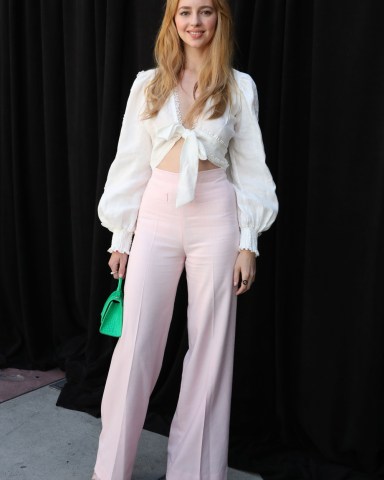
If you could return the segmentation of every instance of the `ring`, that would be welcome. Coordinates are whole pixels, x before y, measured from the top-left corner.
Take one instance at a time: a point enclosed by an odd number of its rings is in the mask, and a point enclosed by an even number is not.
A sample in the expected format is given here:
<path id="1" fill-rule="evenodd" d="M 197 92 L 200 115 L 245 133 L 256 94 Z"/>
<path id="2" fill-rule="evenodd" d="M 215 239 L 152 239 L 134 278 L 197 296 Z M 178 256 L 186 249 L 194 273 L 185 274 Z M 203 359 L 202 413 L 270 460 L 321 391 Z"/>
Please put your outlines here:
<path id="1" fill-rule="evenodd" d="M 243 280 L 242 283 L 242 284 L 246 286 L 248 283 L 248 281 L 247 280 Z"/>
<path id="2" fill-rule="evenodd" d="M 113 272 L 113 271 L 109 273 L 112 275 L 119 273 L 117 271 Z"/>

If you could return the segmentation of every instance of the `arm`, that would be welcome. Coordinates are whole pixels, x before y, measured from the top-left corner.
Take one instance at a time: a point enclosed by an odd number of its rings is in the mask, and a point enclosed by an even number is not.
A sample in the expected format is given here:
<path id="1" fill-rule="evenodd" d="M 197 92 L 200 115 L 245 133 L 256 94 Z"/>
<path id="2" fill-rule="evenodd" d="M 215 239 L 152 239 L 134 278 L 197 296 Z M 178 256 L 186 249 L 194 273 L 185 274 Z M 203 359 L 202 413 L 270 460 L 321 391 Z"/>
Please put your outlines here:
<path id="1" fill-rule="evenodd" d="M 238 109 L 236 115 L 235 134 L 231 140 L 229 147 L 230 165 L 230 177 L 235 189 L 238 209 L 238 216 L 241 233 L 239 249 L 254 252 L 258 257 L 257 239 L 260 234 L 271 226 L 277 216 L 278 208 L 278 202 L 275 191 L 276 187 L 271 174 L 265 162 L 265 152 L 257 117 L 258 113 L 258 102 L 256 86 L 251 77 L 246 74 L 237 72 L 236 78 L 239 88 L 237 105 Z"/>
<path id="2" fill-rule="evenodd" d="M 276 188 L 270 172 L 265 162 L 265 153 L 261 133 L 258 122 L 258 100 L 256 86 L 251 77 L 245 73 L 236 72 L 235 77 L 239 88 L 237 104 L 238 110 L 236 115 L 235 134 L 229 145 L 230 167 L 229 175 L 234 186 L 237 200 L 239 225 L 241 233 L 240 237 L 239 254 L 234 269 L 234 285 L 237 296 L 249 290 L 255 278 L 256 272 L 256 258 L 259 254 L 257 242 L 258 236 L 272 225 L 277 215 L 278 209 L 278 202 L 275 192 Z M 245 280 L 246 284 L 238 283 Z"/>
<path id="3" fill-rule="evenodd" d="M 143 121 L 140 117 L 145 105 L 144 89 L 151 75 L 151 71 L 139 73 L 134 82 L 128 99 L 119 139 L 116 155 L 110 167 L 104 189 L 98 207 L 98 215 L 103 226 L 107 228 L 113 233 L 111 246 L 108 251 L 129 254 L 133 235 L 135 230 L 138 212 L 144 191 L 151 174 L 150 159 L 152 148 L 152 141 Z"/>

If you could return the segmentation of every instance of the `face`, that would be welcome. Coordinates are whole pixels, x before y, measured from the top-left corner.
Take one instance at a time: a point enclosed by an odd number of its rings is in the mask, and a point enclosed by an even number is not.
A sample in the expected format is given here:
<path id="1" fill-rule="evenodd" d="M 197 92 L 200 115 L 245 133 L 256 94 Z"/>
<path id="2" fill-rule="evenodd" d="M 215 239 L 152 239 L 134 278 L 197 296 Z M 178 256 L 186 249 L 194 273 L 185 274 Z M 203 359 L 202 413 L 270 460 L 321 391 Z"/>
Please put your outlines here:
<path id="1" fill-rule="evenodd" d="M 186 48 L 194 48 L 204 50 L 210 43 L 215 34 L 217 22 L 217 12 L 213 5 L 212 0 L 180 0 L 177 9 L 174 19 L 178 33 Z"/>

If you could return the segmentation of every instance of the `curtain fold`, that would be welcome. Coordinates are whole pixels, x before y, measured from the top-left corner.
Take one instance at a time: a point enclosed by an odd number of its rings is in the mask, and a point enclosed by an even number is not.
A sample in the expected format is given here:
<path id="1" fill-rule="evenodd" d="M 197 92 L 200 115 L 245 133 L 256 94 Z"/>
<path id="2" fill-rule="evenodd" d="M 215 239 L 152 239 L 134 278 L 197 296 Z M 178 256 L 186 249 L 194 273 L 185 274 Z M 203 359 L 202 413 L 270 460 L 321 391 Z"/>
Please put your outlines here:
<path id="1" fill-rule="evenodd" d="M 280 210 L 276 223 L 260 237 L 257 280 L 251 292 L 239 299 L 237 322 L 229 460 L 230 466 L 259 473 L 266 479 L 356 480 L 384 478 L 384 386 L 383 381 L 384 201 L 384 59 L 382 54 L 384 5 L 376 0 L 231 0 L 236 29 L 235 67 L 251 74 L 257 84 L 260 103 L 260 122 L 269 166 L 276 181 Z M 114 157 L 127 97 L 137 72 L 153 66 L 152 50 L 163 9 L 162 2 L 113 0 L 41 0 L 37 2 L 0 0 L 0 241 L 2 313 L 0 323 L 0 366 L 47 370 L 58 366 L 66 371 L 67 382 L 56 405 L 99 416 L 101 398 L 115 340 L 98 334 L 100 312 L 105 298 L 114 287 L 107 264 L 110 233 L 100 225 L 96 212 L 110 163 Z M 151 398 L 145 428 L 167 435 L 177 400 L 183 357 L 188 347 L 186 327 L 187 290 L 184 274 L 179 284 L 172 323 L 161 373 Z"/>

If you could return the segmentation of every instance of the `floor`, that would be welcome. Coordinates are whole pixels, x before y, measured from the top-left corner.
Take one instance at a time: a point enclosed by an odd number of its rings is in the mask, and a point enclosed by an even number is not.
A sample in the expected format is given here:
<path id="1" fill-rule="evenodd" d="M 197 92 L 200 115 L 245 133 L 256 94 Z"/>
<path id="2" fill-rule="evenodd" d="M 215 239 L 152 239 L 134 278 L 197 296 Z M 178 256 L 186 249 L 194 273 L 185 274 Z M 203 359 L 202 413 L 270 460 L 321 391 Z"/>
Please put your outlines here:
<path id="1" fill-rule="evenodd" d="M 57 407 L 56 402 L 62 385 L 65 381 L 63 372 L 56 370 L 49 372 L 27 372 L 8 369 L 0 371 L 0 480 L 90 480 L 93 468 L 101 424 L 100 420 L 88 414 Z M 165 471 L 167 437 L 143 430 L 140 441 L 136 463 L 132 480 L 157 480 Z M 260 476 L 236 470 L 230 468 L 228 480 L 262 480 Z"/>
<path id="2" fill-rule="evenodd" d="M 23 370 L 14 368 L 0 369 L 0 403 L 37 389 L 43 386 L 48 385 L 61 380 L 65 380 L 65 373 L 59 369 L 55 369 L 47 371 L 27 370 Z"/>

